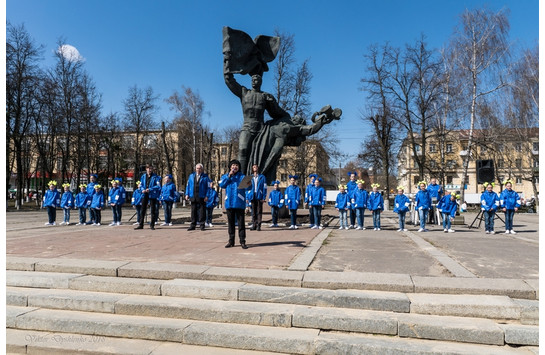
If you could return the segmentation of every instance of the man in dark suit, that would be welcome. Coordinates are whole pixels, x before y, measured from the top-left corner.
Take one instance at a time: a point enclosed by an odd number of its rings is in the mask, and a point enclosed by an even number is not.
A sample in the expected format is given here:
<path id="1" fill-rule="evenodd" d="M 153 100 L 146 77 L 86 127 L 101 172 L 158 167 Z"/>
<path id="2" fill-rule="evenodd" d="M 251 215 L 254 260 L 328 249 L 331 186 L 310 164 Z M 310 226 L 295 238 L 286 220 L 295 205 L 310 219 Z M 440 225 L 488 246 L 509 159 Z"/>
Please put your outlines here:
<path id="1" fill-rule="evenodd" d="M 191 201 L 191 224 L 187 231 L 195 230 L 198 216 L 201 230 L 205 230 L 205 208 L 210 180 L 204 172 L 203 164 L 199 163 L 195 166 L 195 171 L 190 175 L 186 185 L 186 193 L 185 198 L 187 201 Z"/>

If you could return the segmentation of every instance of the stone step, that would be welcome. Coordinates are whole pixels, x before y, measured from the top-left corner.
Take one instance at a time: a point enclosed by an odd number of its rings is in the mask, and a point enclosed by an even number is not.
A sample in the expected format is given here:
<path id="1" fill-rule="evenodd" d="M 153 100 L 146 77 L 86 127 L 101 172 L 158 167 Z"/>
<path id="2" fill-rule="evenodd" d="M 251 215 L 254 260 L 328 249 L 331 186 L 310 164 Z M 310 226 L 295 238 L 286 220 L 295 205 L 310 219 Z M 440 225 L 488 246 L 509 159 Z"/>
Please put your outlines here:
<path id="1" fill-rule="evenodd" d="M 313 329 L 289 328 L 183 320 L 179 319 L 165 319 L 154 317 L 123 315 L 7 306 L 8 324 L 9 332 L 7 342 L 11 352 L 18 346 L 28 346 L 32 341 L 36 331 L 61 335 L 60 340 L 65 339 L 66 346 L 61 348 L 68 351 L 82 351 L 86 344 L 75 344 L 81 338 L 81 342 L 106 341 L 105 337 L 124 338 L 112 346 L 122 346 L 125 340 L 144 341 L 136 344 L 137 353 L 150 353 L 164 342 L 180 344 L 296 354 L 339 354 L 343 353 L 360 354 L 368 353 L 379 354 L 389 353 L 395 354 L 530 354 L 536 347 L 519 347 L 456 343 L 449 341 L 441 341 L 401 338 L 376 335 L 361 335 L 338 332 L 330 332 Z"/>
<path id="2" fill-rule="evenodd" d="M 266 326 L 304 328 L 391 335 L 405 337 L 499 345 L 506 343 L 516 345 L 538 345 L 538 326 L 500 325 L 491 320 L 485 319 L 444 316 L 436 316 L 327 307 L 316 307 L 286 304 L 214 300 L 163 296 L 108 294 L 68 290 L 50 290 L 13 288 L 7 287 L 7 304 L 23 306 L 10 308 L 15 315 L 8 313 L 8 325 L 15 321 L 19 309 L 33 311 L 39 308 L 100 312 L 113 314 L 214 322 L 246 324 Z"/>
<path id="3" fill-rule="evenodd" d="M 209 281 L 178 279 L 169 281 L 137 278 L 127 278 L 44 272 L 20 271 L 7 271 L 7 285 L 21 287 L 45 287 L 86 291 L 144 295 L 185 297 L 222 300 L 261 302 L 358 309 L 451 316 L 472 317 L 519 321 L 523 324 L 534 325 L 538 324 L 538 300 L 515 300 L 506 296 L 486 295 L 458 295 L 390 292 L 382 291 L 311 289 L 292 287 L 257 285 L 234 281 Z M 22 297 L 21 301 L 13 300 L 13 305 L 24 304 L 24 292 L 11 290 L 7 295 L 12 298 Z"/>
<path id="4" fill-rule="evenodd" d="M 350 289 L 384 291 L 407 293 L 477 294 L 494 295 L 504 295 L 514 298 L 535 300 L 539 298 L 539 285 L 537 279 L 501 279 L 411 276 L 407 274 L 386 274 L 354 272 L 303 271 L 289 270 L 272 270 L 220 267 L 215 267 L 200 265 L 187 265 L 168 263 L 112 261 L 68 259 L 50 259 L 26 257 L 14 257 L 8 256 L 6 262 L 6 268 L 9 272 L 26 271 L 67 273 L 75 277 L 79 275 L 98 276 L 108 276 L 162 280 L 185 279 L 244 282 L 263 285 L 327 289 Z M 39 280 L 43 286 L 36 287 L 45 287 L 46 280 Z"/>
<path id="5" fill-rule="evenodd" d="M 6 334 L 6 354 L 66 354 L 83 353 L 91 355 L 107 354 L 148 355 L 165 355 L 196 354 L 219 355 L 276 355 L 281 354 L 276 352 L 268 352 L 227 348 L 200 346 L 180 343 L 110 337 L 69 333 L 7 329 Z"/>

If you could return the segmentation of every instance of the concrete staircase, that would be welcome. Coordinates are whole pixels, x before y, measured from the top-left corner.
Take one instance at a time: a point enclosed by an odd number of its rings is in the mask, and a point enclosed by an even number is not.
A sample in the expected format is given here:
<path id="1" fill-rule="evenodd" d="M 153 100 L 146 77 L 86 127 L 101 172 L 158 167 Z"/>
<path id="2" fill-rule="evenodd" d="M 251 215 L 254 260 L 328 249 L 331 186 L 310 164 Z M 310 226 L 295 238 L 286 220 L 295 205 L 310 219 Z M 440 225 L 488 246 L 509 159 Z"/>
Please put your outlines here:
<path id="1" fill-rule="evenodd" d="M 538 293 L 527 284 L 499 279 L 488 287 L 478 286 L 468 279 L 464 287 L 438 280 L 434 288 L 428 284 L 432 281 L 412 278 L 410 286 L 400 275 L 320 272 L 314 271 L 256 270 L 184 265 L 123 262 L 21 258 L 7 258 L 7 353 L 161 354 L 260 354 L 269 353 L 304 354 L 538 354 Z"/>

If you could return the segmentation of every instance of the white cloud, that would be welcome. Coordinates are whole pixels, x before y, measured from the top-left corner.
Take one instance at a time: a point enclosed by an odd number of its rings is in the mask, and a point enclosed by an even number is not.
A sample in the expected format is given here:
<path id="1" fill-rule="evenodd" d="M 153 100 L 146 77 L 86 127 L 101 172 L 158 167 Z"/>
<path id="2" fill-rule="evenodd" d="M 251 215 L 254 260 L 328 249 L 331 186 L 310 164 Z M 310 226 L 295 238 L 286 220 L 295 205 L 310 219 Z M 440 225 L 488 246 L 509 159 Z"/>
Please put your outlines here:
<path id="1" fill-rule="evenodd" d="M 69 61 L 74 62 L 85 61 L 84 57 L 80 55 L 79 51 L 73 46 L 68 44 L 63 44 L 57 49 L 57 53 L 61 54 L 63 57 Z"/>

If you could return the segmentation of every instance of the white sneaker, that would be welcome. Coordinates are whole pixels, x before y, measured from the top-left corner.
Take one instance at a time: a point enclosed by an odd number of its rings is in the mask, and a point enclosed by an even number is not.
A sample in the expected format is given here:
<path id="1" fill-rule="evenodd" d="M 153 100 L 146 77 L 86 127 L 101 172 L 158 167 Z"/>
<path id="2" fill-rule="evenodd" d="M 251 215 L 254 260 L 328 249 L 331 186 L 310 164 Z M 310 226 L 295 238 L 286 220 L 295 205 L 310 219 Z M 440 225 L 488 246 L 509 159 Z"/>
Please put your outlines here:
<path id="1" fill-rule="evenodd" d="M 101 223 L 97 223 L 94 225 L 99 226 L 101 225 Z"/>
<path id="2" fill-rule="evenodd" d="M 401 232 L 402 230 L 403 229 L 398 229 L 397 232 Z"/>
<path id="3" fill-rule="evenodd" d="M 209 227 L 213 227 L 213 224 L 211 223 L 209 223 Z"/>
<path id="4" fill-rule="evenodd" d="M 425 229 L 421 228 L 417 231 L 420 232 L 424 232 L 424 230 Z"/>
<path id="5" fill-rule="evenodd" d="M 168 223 L 168 226 L 172 226 L 173 225 L 170 221 L 170 223 Z M 211 226 L 211 225 L 210 224 L 210 226 Z"/>
<path id="6" fill-rule="evenodd" d="M 375 231 L 378 229 L 376 228 L 372 229 Z"/>
<path id="7" fill-rule="evenodd" d="M 314 224 L 310 224 L 309 227 L 311 230 L 314 226 Z"/>
<path id="8" fill-rule="evenodd" d="M 456 231 L 452 229 L 448 229 L 448 233 L 453 233 Z"/>
<path id="9" fill-rule="evenodd" d="M 121 222 L 116 222 L 118 223 L 115 225 L 119 226 L 123 224 Z"/>
<path id="10" fill-rule="evenodd" d="M 139 223 L 138 222 L 134 222 L 133 225 L 139 225 Z"/>
<path id="11" fill-rule="evenodd" d="M 377 228 L 377 231 L 380 231 L 381 229 L 382 228 Z"/>
<path id="12" fill-rule="evenodd" d="M 344 229 L 344 228 L 345 227 L 341 226 L 337 229 L 341 230 Z"/>
<path id="13" fill-rule="evenodd" d="M 366 228 L 364 227 L 360 228 L 363 230 L 366 230 Z"/>
<path id="14" fill-rule="evenodd" d="M 292 225 L 288 228 L 291 229 L 295 229 L 295 227 L 296 226 Z"/>
<path id="15" fill-rule="evenodd" d="M 272 228 L 274 227 L 274 222 L 272 225 L 271 223 L 269 227 Z"/>
<path id="16" fill-rule="evenodd" d="M 510 230 L 510 234 L 517 234 L 514 230 Z"/>
<path id="17" fill-rule="evenodd" d="M 403 231 L 408 231 L 408 229 L 403 229 Z"/>
<path id="18" fill-rule="evenodd" d="M 495 231 L 491 231 L 488 233 L 492 234 L 496 234 L 496 232 Z"/>
<path id="19" fill-rule="evenodd" d="M 484 233 L 489 234 L 490 232 L 488 230 Z"/>
<path id="20" fill-rule="evenodd" d="M 164 222 L 160 225 L 162 226 L 166 226 L 169 224 L 165 222 Z"/>
<path id="21" fill-rule="evenodd" d="M 349 227 L 345 227 L 345 230 L 349 230 Z"/>
<path id="22" fill-rule="evenodd" d="M 113 222 L 108 225 L 110 226 L 115 226 L 116 224 L 116 222 Z"/>
<path id="23" fill-rule="evenodd" d="M 444 228 L 444 232 L 447 232 L 449 230 L 445 229 Z"/>
<path id="24" fill-rule="evenodd" d="M 70 225 L 70 222 L 66 222 L 66 225 Z"/>
<path id="25" fill-rule="evenodd" d="M 56 222 L 53 222 L 52 224 L 53 226 L 57 225 Z"/>
<path id="26" fill-rule="evenodd" d="M 510 234 L 510 231 L 508 230 L 506 230 L 504 234 Z"/>
<path id="27" fill-rule="evenodd" d="M 321 226 L 319 226 L 318 229 L 320 229 L 320 230 L 324 228 Z"/>
<path id="28" fill-rule="evenodd" d="M 362 230 L 362 227 L 358 226 L 358 227 L 354 229 L 358 230 Z"/>
<path id="29" fill-rule="evenodd" d="M 351 229 L 354 229 L 354 225 L 351 225 L 347 228 Z"/>
<path id="30" fill-rule="evenodd" d="M 82 224 L 83 223 L 77 223 L 76 226 L 78 226 Z"/>
<path id="31" fill-rule="evenodd" d="M 294 225 L 294 229 L 298 229 L 297 225 Z"/>

